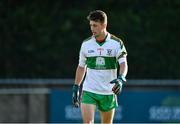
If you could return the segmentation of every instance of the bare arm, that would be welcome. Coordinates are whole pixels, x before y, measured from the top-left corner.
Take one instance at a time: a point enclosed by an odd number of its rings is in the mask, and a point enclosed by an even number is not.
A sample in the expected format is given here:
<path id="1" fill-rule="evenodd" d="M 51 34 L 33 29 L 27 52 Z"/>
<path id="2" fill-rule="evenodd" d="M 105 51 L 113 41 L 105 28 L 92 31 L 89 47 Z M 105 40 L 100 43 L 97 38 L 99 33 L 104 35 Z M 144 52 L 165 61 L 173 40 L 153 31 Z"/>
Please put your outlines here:
<path id="1" fill-rule="evenodd" d="M 74 107 L 79 107 L 80 106 L 79 99 L 79 91 L 80 85 L 83 79 L 85 72 L 86 68 L 85 70 L 85 67 L 78 66 L 76 70 L 75 81 L 75 82 L 72 89 L 73 92 L 72 97 L 72 102 Z"/>
<path id="2" fill-rule="evenodd" d="M 85 67 L 78 66 L 76 70 L 75 81 L 75 85 L 76 83 L 79 87 L 83 79 L 86 69 Z"/>
<path id="3" fill-rule="evenodd" d="M 125 61 L 120 64 L 120 68 L 119 73 L 125 77 L 126 77 L 128 70 L 128 68 L 127 61 Z"/>
<path id="4" fill-rule="evenodd" d="M 121 92 L 123 83 L 127 82 L 126 81 L 126 78 L 125 78 L 127 74 L 128 68 L 127 62 L 126 59 L 123 59 L 123 63 L 121 60 L 120 65 L 119 75 L 120 74 L 117 78 L 118 79 L 114 79 L 114 80 L 110 82 L 111 84 L 115 83 L 115 84 L 112 89 L 112 90 L 115 94 L 119 94 Z"/>

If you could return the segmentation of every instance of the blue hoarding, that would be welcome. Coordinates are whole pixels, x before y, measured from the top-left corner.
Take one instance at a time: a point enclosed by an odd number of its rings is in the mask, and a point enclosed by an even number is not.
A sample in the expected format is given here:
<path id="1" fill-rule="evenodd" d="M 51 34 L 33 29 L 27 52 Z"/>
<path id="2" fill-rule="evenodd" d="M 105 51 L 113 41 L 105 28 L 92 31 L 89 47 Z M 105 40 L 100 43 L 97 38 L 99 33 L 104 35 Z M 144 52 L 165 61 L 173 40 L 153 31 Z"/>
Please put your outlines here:
<path id="1" fill-rule="evenodd" d="M 134 122 L 138 123 L 143 122 L 180 122 L 180 91 L 166 90 L 124 90 L 121 95 L 118 96 L 119 107 L 116 109 L 116 113 L 114 118 L 114 122 L 119 122 L 129 123 Z M 73 108 L 71 102 L 71 90 L 52 89 L 51 92 L 50 96 L 49 117 L 49 122 L 56 123 L 67 123 L 78 122 L 82 122 L 81 113 L 81 112 L 79 108 Z M 95 120 L 95 122 L 100 122 L 100 118 L 99 113 L 100 112 L 96 111 Z"/>

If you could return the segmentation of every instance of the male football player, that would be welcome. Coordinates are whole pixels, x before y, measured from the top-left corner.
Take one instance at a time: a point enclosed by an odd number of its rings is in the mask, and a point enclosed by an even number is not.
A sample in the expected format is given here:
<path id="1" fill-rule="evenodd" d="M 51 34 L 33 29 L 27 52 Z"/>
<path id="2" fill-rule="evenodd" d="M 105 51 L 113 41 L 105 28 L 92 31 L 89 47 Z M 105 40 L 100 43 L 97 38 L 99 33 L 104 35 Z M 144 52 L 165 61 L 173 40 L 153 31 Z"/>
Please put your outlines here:
<path id="1" fill-rule="evenodd" d="M 115 111 L 115 109 L 118 105 L 116 95 L 120 93 L 122 89 L 122 85 L 126 82 L 125 78 L 128 70 L 126 55 L 127 57 L 127 52 L 123 43 L 122 40 L 111 34 L 107 30 L 107 17 L 106 13 L 100 10 L 97 10 L 90 12 L 87 18 L 89 20 L 90 28 L 93 35 L 84 41 L 81 46 L 79 58 L 79 62 L 78 66 L 76 70 L 75 82 L 73 86 L 72 102 L 75 107 L 81 106 L 82 117 L 84 123 L 94 123 L 94 118 L 96 106 L 100 112 L 101 119 L 101 123 L 112 123 Z M 80 106 L 79 99 L 79 88 L 82 80 L 84 81 L 82 90 L 82 95 L 81 104 Z M 83 78 L 85 74 L 84 80 Z M 116 71 L 119 70 L 119 72 Z"/>

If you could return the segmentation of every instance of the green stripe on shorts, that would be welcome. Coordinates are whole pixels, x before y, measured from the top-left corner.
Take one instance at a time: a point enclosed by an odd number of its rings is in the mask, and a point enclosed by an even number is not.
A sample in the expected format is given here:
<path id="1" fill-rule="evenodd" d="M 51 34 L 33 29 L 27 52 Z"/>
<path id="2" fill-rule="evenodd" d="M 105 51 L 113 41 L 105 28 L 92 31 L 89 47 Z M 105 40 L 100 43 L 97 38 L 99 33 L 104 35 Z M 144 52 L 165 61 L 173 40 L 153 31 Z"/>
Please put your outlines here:
<path id="1" fill-rule="evenodd" d="M 117 107 L 118 106 L 117 99 L 116 95 L 112 94 L 113 95 L 102 95 L 94 93 L 89 92 L 87 91 L 83 91 L 82 98 L 82 99 L 81 103 L 90 104 L 92 104 L 97 105 L 99 110 L 102 111 L 110 111 L 112 109 Z"/>

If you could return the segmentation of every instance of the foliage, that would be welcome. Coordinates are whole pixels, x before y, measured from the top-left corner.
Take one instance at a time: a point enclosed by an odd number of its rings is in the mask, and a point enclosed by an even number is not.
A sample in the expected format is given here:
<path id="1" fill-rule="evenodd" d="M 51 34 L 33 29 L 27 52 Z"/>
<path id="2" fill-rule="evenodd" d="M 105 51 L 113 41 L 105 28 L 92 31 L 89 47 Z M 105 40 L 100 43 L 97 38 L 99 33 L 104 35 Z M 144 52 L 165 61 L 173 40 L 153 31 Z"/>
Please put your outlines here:
<path id="1" fill-rule="evenodd" d="M 0 24 L 1 32 L 0 39 L 2 43 L 0 48 L 1 60 L 0 64 L 1 68 L 0 75 L 1 78 L 74 78 L 76 67 L 78 63 L 78 57 L 80 46 L 82 41 L 91 35 L 86 17 L 91 10 L 100 9 L 104 10 L 108 16 L 108 31 L 120 37 L 124 42 L 128 51 L 128 61 L 129 69 L 128 78 L 138 79 L 139 78 L 149 78 L 170 79 L 180 78 L 179 71 L 180 73 L 180 66 L 178 63 L 180 50 L 178 50 L 180 29 L 180 0 L 158 0 L 154 1 L 148 0 L 116 0 L 102 1 L 104 0 L 92 1 L 70 1 L 64 0 L 50 1 L 46 0 L 42 1 L 26 1 L 20 0 L 16 1 L 12 0 L 7 1 L 0 1 Z"/>

